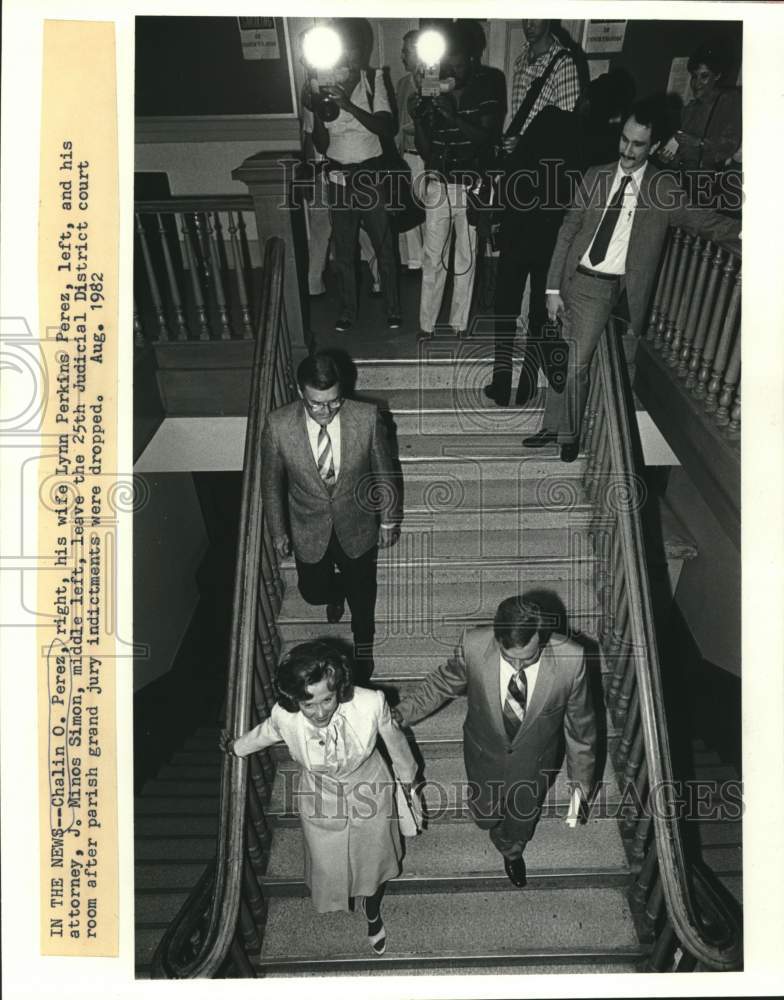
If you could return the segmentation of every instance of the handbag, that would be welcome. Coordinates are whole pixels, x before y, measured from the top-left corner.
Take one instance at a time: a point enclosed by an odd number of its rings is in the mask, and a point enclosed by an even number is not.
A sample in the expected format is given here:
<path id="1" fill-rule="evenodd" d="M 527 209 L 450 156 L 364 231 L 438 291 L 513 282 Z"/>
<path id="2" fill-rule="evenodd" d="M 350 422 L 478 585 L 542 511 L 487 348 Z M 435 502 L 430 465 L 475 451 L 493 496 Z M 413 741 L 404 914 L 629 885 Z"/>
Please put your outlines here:
<path id="1" fill-rule="evenodd" d="M 415 837 L 422 831 L 422 808 L 416 792 L 411 791 L 410 798 L 400 782 L 396 782 L 396 803 L 400 832 L 406 837 Z"/>

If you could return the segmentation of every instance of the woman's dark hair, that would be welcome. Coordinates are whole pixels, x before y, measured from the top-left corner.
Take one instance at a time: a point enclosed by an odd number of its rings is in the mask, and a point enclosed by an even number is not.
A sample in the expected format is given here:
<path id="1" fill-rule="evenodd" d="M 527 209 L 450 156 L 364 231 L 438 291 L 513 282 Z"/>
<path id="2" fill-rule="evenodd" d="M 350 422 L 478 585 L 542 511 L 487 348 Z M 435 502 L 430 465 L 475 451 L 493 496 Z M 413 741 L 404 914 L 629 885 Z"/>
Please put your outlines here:
<path id="1" fill-rule="evenodd" d="M 306 386 L 322 391 L 341 383 L 340 370 L 333 356 L 326 352 L 316 352 L 305 357 L 298 366 L 296 376 L 298 385 L 301 391 Z"/>
<path id="2" fill-rule="evenodd" d="M 326 678 L 329 690 L 336 691 L 339 703 L 350 701 L 353 696 L 351 665 L 347 654 L 335 643 L 329 640 L 314 640 L 294 646 L 282 659 L 276 670 L 277 700 L 281 707 L 292 714 L 298 712 L 300 703 L 309 701 L 308 688 Z"/>
<path id="3" fill-rule="evenodd" d="M 539 605 L 524 600 L 522 596 L 517 595 L 506 599 L 498 606 L 494 620 L 494 635 L 497 642 L 505 649 L 526 647 L 534 635 L 540 635 L 545 625 L 544 616 Z"/>
<path id="4" fill-rule="evenodd" d="M 724 76 L 729 68 L 727 55 L 719 46 L 706 43 L 702 43 L 694 51 L 689 58 L 687 64 L 687 72 L 692 73 L 701 65 L 705 65 L 709 70 L 720 78 Z"/>

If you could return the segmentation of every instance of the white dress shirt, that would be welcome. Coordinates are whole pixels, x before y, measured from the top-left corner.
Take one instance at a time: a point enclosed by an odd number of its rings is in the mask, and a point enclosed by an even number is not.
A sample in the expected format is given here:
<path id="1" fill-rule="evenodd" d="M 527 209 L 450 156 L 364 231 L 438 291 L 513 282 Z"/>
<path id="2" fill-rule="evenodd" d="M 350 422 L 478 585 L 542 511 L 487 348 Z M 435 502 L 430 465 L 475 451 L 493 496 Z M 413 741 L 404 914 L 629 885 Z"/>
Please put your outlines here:
<path id="1" fill-rule="evenodd" d="M 327 156 L 341 164 L 355 164 L 380 155 L 383 151 L 379 137 L 368 129 L 349 111 L 341 109 L 339 115 L 333 122 L 324 122 L 330 138 Z M 375 70 L 373 97 L 371 106 L 370 86 L 365 69 L 361 71 L 360 79 L 350 97 L 351 103 L 368 113 L 391 112 L 382 70 Z"/>
<path id="2" fill-rule="evenodd" d="M 341 415 L 339 411 L 337 413 L 326 427 L 331 441 L 333 462 L 336 482 L 339 475 L 341 460 Z M 307 432 L 311 450 L 316 464 L 318 467 L 318 437 L 322 426 L 313 419 L 305 407 Z"/>
<path id="3" fill-rule="evenodd" d="M 624 177 L 630 176 L 631 180 L 624 192 L 623 204 L 614 229 L 604 260 L 596 264 L 590 262 L 590 252 L 593 240 L 580 261 L 583 266 L 597 272 L 616 275 L 625 273 L 627 250 L 638 199 L 639 189 L 647 162 L 630 175 L 625 174 L 619 164 L 606 202 L 608 206 L 619 188 Z M 597 227 L 597 234 L 601 225 L 601 220 Z M 602 218 L 608 209 L 606 205 Z"/>

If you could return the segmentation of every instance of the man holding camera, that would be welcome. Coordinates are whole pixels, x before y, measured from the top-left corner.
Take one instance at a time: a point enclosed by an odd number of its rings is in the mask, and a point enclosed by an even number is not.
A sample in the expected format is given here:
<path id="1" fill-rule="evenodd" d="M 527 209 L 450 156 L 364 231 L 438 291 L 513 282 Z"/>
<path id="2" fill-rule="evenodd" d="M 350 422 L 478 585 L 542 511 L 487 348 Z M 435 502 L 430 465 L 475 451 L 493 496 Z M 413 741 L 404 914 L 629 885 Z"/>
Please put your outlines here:
<path id="1" fill-rule="evenodd" d="M 421 90 L 411 100 L 409 105 L 415 125 L 415 141 L 428 173 L 424 194 L 425 219 L 422 285 L 420 305 L 420 338 L 432 335 L 440 310 L 445 285 L 452 233 L 455 239 L 453 285 L 449 324 L 460 336 L 468 325 L 476 263 L 476 227 L 468 223 L 466 185 L 475 182 L 495 144 L 500 141 L 500 131 L 505 111 L 505 96 L 499 84 L 499 73 L 489 73 L 480 63 L 481 48 L 475 27 L 458 21 L 447 29 L 447 53 L 441 69 L 438 96 L 423 96 Z"/>
<path id="2" fill-rule="evenodd" d="M 360 221 L 369 234 L 378 262 L 389 327 L 396 330 L 401 323 L 395 244 L 396 237 L 391 228 L 380 187 L 374 180 L 383 151 L 382 140 L 394 138 L 394 121 L 383 72 L 368 68 L 374 38 L 369 22 L 361 18 L 336 19 L 333 26 L 342 40 L 343 58 L 339 68 L 342 81 L 313 87 L 310 101 L 314 114 L 312 140 L 317 150 L 330 160 L 327 170 L 336 269 L 341 307 L 335 329 L 342 333 L 351 328 L 357 316 L 356 250 Z"/>

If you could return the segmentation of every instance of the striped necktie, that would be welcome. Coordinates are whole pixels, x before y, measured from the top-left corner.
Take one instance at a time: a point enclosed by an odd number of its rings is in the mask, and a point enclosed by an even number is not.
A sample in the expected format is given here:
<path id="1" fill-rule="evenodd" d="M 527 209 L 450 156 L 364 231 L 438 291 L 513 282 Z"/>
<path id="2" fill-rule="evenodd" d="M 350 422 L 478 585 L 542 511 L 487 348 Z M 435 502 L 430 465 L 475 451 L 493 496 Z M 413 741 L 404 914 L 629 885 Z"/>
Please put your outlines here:
<path id="1" fill-rule="evenodd" d="M 505 728 L 510 741 L 514 739 L 525 716 L 527 701 L 527 681 L 524 668 L 510 676 L 503 708 L 503 715 Z"/>
<path id="2" fill-rule="evenodd" d="M 336 480 L 331 440 L 326 426 L 321 425 L 317 440 L 317 462 L 319 475 L 329 490 L 334 488 Z"/>

